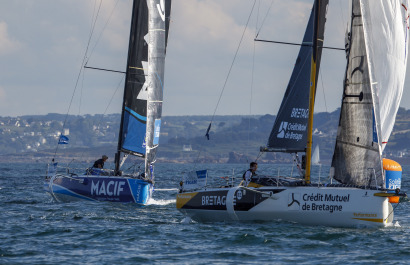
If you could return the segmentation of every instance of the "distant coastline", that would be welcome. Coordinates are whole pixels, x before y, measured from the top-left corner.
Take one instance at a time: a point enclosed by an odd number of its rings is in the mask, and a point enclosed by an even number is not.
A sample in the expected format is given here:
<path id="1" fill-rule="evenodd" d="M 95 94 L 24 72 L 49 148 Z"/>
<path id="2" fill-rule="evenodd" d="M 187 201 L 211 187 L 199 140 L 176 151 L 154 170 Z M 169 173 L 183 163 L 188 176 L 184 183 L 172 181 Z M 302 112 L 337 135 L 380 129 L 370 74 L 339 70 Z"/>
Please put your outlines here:
<path id="1" fill-rule="evenodd" d="M 106 154 L 112 158 L 116 150 L 120 114 L 96 115 L 69 115 L 64 130 L 62 126 L 66 115 L 51 113 L 46 115 L 28 115 L 16 117 L 0 117 L 0 160 L 7 163 L 24 163 L 28 162 L 49 163 L 54 156 L 60 161 L 70 162 L 71 160 L 89 162 L 94 161 L 96 157 Z M 212 116 L 196 116 L 166 116 L 162 118 L 160 145 L 157 155 L 157 162 L 172 163 L 247 163 L 254 160 L 258 156 L 260 147 L 266 144 L 275 119 L 274 115 L 262 115 L 244 116 L 236 115 L 226 116 L 222 115 L 214 117 L 209 142 L 204 136 Z M 384 153 L 385 156 L 404 165 L 410 165 L 410 111 L 400 108 L 397 117 L 394 129 Z M 322 164 L 329 165 L 332 157 L 339 116 L 339 110 L 329 113 L 316 113 L 314 119 L 314 126 L 313 143 L 320 146 L 320 156 Z M 292 163 L 292 155 L 280 153 L 265 153 L 258 159 L 259 163 Z M 68 136 L 70 144 L 57 146 L 57 140 L 61 133 Z"/>

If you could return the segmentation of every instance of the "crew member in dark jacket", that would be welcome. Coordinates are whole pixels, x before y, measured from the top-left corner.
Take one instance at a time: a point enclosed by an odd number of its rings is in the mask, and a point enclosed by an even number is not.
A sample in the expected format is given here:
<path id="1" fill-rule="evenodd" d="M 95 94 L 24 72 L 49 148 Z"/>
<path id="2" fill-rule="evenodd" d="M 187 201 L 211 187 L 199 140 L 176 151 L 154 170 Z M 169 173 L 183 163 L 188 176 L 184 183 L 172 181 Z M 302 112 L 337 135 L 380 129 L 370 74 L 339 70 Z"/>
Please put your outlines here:
<path id="1" fill-rule="evenodd" d="M 258 164 L 256 162 L 252 162 L 250 163 L 250 167 L 243 175 L 243 186 L 249 186 L 247 185 L 251 182 L 251 178 L 256 175 L 256 171 L 258 167 Z"/>
<path id="2" fill-rule="evenodd" d="M 100 169 L 104 168 L 104 164 L 107 160 L 109 158 L 105 155 L 103 155 L 101 159 L 98 159 L 98 160 L 94 162 L 93 168 L 102 168 Z"/>

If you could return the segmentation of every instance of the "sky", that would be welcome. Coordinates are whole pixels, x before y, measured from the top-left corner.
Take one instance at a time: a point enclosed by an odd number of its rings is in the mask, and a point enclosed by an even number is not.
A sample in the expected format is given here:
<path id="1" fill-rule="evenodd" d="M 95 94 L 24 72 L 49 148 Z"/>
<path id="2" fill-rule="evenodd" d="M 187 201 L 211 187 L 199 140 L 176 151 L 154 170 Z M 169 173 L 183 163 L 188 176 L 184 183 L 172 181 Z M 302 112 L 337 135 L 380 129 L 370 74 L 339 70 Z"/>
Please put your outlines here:
<path id="1" fill-rule="evenodd" d="M 279 107 L 293 68 L 299 48 L 295 46 L 271 44 L 253 41 L 257 31 L 259 39 L 301 43 L 314 0 L 257 0 L 251 15 L 254 0 L 173 0 L 166 61 L 163 115 L 212 115 L 216 108 L 216 115 L 247 115 L 276 114 Z M 95 8 L 101 0 L 2 0 L 0 12 L 0 116 L 40 115 L 50 113 L 91 114 L 120 113 L 124 75 L 87 69 L 79 75 L 87 44 L 89 40 Z M 87 54 L 88 66 L 124 71 L 126 63 L 132 0 L 103 0 Z M 324 50 L 318 83 L 315 112 L 333 111 L 340 106 L 346 59 L 343 51 Z M 349 17 L 347 0 L 330 0 L 325 35 L 324 46 L 344 47 L 344 36 Z M 409 95 L 410 75 L 408 72 L 401 107 L 410 108 Z M 249 23 L 228 80 L 227 76 L 249 16 Z M 227 78 L 226 84 L 217 110 L 216 106 Z"/>

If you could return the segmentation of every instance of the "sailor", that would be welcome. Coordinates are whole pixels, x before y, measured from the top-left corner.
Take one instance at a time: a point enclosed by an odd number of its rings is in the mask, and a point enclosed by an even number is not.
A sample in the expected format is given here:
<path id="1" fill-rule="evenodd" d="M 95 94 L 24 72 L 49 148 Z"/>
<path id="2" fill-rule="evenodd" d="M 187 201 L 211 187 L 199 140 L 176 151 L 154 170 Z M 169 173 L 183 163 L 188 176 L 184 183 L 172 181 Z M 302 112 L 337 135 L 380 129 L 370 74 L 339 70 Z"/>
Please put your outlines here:
<path id="1" fill-rule="evenodd" d="M 250 182 L 252 177 L 256 175 L 256 173 L 255 173 L 258 167 L 258 164 L 256 162 L 252 162 L 250 163 L 250 167 L 243 175 L 243 186 L 248 186 L 248 185 Z"/>
<path id="2" fill-rule="evenodd" d="M 93 168 L 98 168 L 102 169 L 104 167 L 104 163 L 108 160 L 108 157 L 105 155 L 103 155 L 101 159 L 96 160 L 94 163 Z"/>

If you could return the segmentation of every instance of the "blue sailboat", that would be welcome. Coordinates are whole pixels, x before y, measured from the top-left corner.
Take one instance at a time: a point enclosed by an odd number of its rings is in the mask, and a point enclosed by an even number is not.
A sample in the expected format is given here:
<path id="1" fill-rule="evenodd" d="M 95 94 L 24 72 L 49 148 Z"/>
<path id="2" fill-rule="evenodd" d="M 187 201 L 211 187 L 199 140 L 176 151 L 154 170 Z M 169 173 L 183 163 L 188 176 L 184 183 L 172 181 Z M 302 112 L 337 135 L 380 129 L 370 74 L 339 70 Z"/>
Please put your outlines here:
<path id="1" fill-rule="evenodd" d="M 165 55 L 166 51 L 171 5 L 171 0 L 134 0 L 132 14 L 128 54 L 122 110 L 117 152 L 115 156 L 115 170 L 110 170 L 94 168 L 86 169 L 78 173 L 73 173 L 68 168 L 63 172 L 58 172 L 57 163 L 53 162 L 48 168 L 44 188 L 55 200 L 60 202 L 79 200 L 102 201 L 133 203 L 143 205 L 147 204 L 152 195 L 155 181 L 154 170 L 155 157 L 159 142 L 163 96 Z M 126 174 L 122 172 L 121 166 L 129 155 L 145 158 L 145 169 L 143 173 Z"/>

